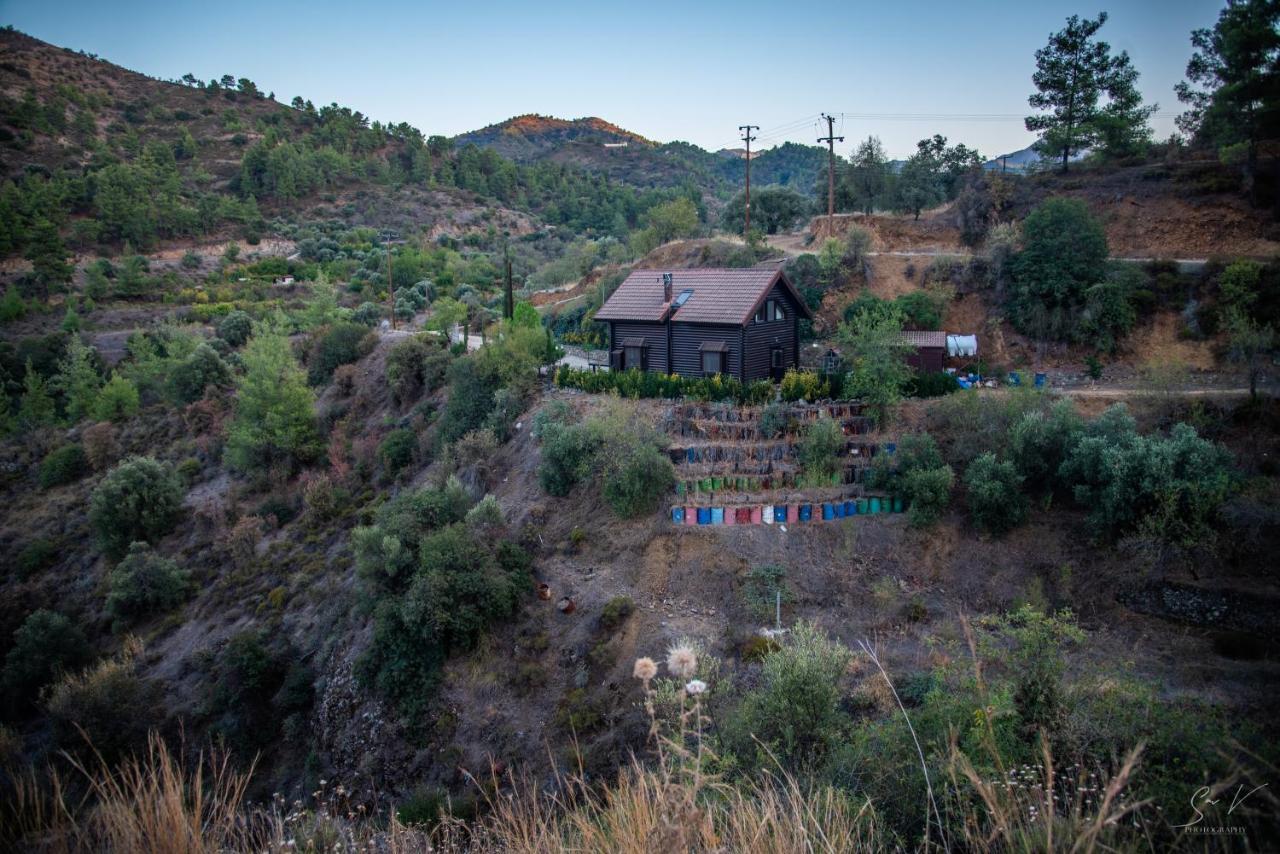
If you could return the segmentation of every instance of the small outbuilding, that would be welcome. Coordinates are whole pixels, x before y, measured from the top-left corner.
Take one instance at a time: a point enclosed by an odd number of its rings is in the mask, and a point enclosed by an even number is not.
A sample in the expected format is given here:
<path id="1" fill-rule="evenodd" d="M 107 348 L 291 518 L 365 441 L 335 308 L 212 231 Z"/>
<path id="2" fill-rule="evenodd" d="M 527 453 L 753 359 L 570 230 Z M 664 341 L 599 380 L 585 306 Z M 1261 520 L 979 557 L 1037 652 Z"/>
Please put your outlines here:
<path id="1" fill-rule="evenodd" d="M 691 377 L 722 375 L 748 382 L 764 378 L 781 379 L 787 369 L 799 366 L 799 320 L 814 317 L 782 270 L 769 268 L 708 268 L 671 271 L 641 270 L 632 272 L 596 313 L 594 319 L 608 325 L 611 370 L 637 369 Z"/>
<path id="2" fill-rule="evenodd" d="M 902 332 L 903 340 L 913 348 L 905 360 L 909 366 L 922 373 L 936 372 L 944 370 L 947 348 L 947 334 L 943 331 L 912 331 Z"/>

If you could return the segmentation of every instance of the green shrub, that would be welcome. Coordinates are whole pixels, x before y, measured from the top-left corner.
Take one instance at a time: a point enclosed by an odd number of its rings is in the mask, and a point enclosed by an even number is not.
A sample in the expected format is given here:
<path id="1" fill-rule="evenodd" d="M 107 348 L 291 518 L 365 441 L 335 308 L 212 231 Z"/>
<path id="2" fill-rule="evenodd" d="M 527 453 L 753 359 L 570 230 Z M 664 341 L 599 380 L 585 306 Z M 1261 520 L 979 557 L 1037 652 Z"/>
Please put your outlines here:
<path id="1" fill-rule="evenodd" d="M 919 398 L 932 398 L 945 396 L 959 390 L 960 387 L 955 377 L 945 371 L 914 373 L 908 382 L 905 391 L 908 396 Z"/>
<path id="2" fill-rule="evenodd" d="M 296 660 L 296 654 L 285 640 L 270 642 L 267 633 L 247 630 L 231 638 L 216 659 L 213 670 L 208 707 L 214 718 L 213 731 L 237 750 L 252 753 L 261 750 L 278 738 L 282 730 L 287 734 L 301 723 L 312 702 L 314 676 L 306 665 Z"/>
<path id="3" fill-rule="evenodd" d="M 1018 331 L 1044 339 L 1069 340 L 1077 334 L 1076 325 L 1087 301 L 1086 290 L 1106 279 L 1107 239 L 1102 225 L 1082 200 L 1054 196 L 1040 205 L 1023 221 L 1023 248 L 1012 261 L 1013 281 L 1010 291 L 1010 317 Z"/>
<path id="4" fill-rule="evenodd" d="M 20 580 L 24 580 L 41 571 L 53 565 L 58 556 L 58 549 L 52 541 L 42 538 L 28 541 L 19 552 L 15 563 L 16 575 Z"/>
<path id="5" fill-rule="evenodd" d="M 328 382 L 337 367 L 356 362 L 372 350 L 375 340 L 364 325 L 355 323 L 337 323 L 317 334 L 308 359 L 308 380 L 313 386 Z"/>
<path id="6" fill-rule="evenodd" d="M 352 313 L 351 318 L 353 322 L 369 327 L 378 326 L 385 312 L 382 307 L 375 303 L 366 301 L 360 304 Z"/>
<path id="7" fill-rule="evenodd" d="M 140 406 L 140 396 L 137 386 L 132 380 L 113 372 L 111 378 L 100 390 L 93 409 L 93 415 L 99 421 L 122 422 L 138 413 Z"/>
<path id="8" fill-rule="evenodd" d="M 91 649 L 81 629 L 66 616 L 42 608 L 30 614 L 14 634 L 12 647 L 7 654 L 0 682 L 7 705 L 14 711 L 25 711 L 36 703 L 39 689 L 50 683 L 58 674 L 84 666 L 92 657 Z"/>
<path id="9" fill-rule="evenodd" d="M 935 468 L 915 469 L 911 470 L 904 475 L 902 483 L 903 494 L 909 503 L 908 515 L 911 524 L 918 527 L 928 526 L 937 520 L 946 509 L 954 483 L 954 473 L 950 466 L 943 465 Z"/>
<path id="10" fill-rule="evenodd" d="M 868 486 L 901 496 L 910 504 L 909 519 L 914 526 L 927 526 L 937 520 L 947 505 L 954 482 L 954 472 L 944 461 L 936 442 L 929 434 L 914 434 L 903 437 L 895 454 L 881 453 L 875 457 L 867 477 Z"/>
<path id="11" fill-rule="evenodd" d="M 621 626 L 634 611 L 634 601 L 627 595 L 618 595 L 607 601 L 602 609 L 600 620 L 601 626 L 606 629 L 612 631 Z"/>
<path id="12" fill-rule="evenodd" d="M 75 482 L 86 475 L 90 469 L 87 457 L 82 445 L 75 442 L 58 448 L 51 452 L 42 460 L 39 471 L 39 483 L 42 488 L 47 489 Z"/>
<path id="13" fill-rule="evenodd" d="M 843 469 L 846 440 L 841 426 L 836 420 L 829 418 L 822 418 L 809 424 L 803 436 L 797 444 L 797 456 L 805 479 L 814 485 L 829 483 L 833 475 L 840 473 Z"/>
<path id="14" fill-rule="evenodd" d="M 415 718 L 425 710 L 439 681 L 443 660 L 453 650 L 473 648 L 488 624 L 512 615 L 529 581 L 526 573 L 508 571 L 499 565 L 489 544 L 475 539 L 464 525 L 455 524 L 423 536 L 416 560 L 409 561 L 413 569 L 403 593 L 381 599 L 375 608 L 373 643 L 358 665 L 361 679 L 398 704 L 405 713 Z"/>
<path id="15" fill-rule="evenodd" d="M 748 739 L 741 749 L 742 755 L 754 757 L 758 766 L 767 767 L 772 763 L 769 752 L 791 770 L 814 770 L 841 740 L 850 725 L 848 715 L 843 711 L 841 683 L 851 655 L 849 650 L 810 623 L 801 622 L 795 626 L 780 648 L 764 656 L 760 688 L 746 696 L 742 708 L 742 724 Z M 753 743 L 757 738 L 761 748 Z"/>
<path id="16" fill-rule="evenodd" d="M 45 703 L 52 721 L 55 737 L 61 748 L 73 754 L 91 750 L 108 762 L 116 762 L 131 752 L 145 748 L 148 733 L 160 724 L 163 692 L 157 683 L 138 677 L 130 652 L 118 658 L 109 659 L 78 673 L 69 673 L 50 687 Z"/>
<path id="17" fill-rule="evenodd" d="M 1059 473 L 1079 504 L 1089 510 L 1088 524 L 1094 536 L 1108 538 L 1135 531 L 1147 538 L 1189 546 L 1211 542 L 1218 528 L 1214 523 L 1234 481 L 1229 451 L 1198 436 L 1194 428 L 1186 424 L 1175 424 L 1168 437 L 1138 435 L 1123 405 L 1118 403 L 1089 425 L 1068 454 Z"/>
<path id="18" fill-rule="evenodd" d="M 786 404 L 776 402 L 768 405 L 762 410 L 759 421 L 759 429 L 762 435 L 767 438 L 776 438 L 784 434 L 792 427 L 794 420 L 790 408 Z"/>
<path id="19" fill-rule="evenodd" d="M 568 495 L 575 485 L 588 477 L 592 471 L 596 454 L 603 445 L 605 437 L 589 424 L 563 424 L 552 422 L 541 427 L 541 460 L 538 471 L 539 483 L 548 494 L 561 497 Z"/>
<path id="20" fill-rule="evenodd" d="M 614 448 L 605 475 L 603 494 L 612 511 L 621 518 L 631 518 L 654 511 L 662 498 L 673 489 L 675 480 L 674 467 L 670 459 L 652 444 L 638 443 L 628 448 Z"/>
<path id="21" fill-rule="evenodd" d="M 187 573 L 179 568 L 174 561 L 157 554 L 146 543 L 136 542 L 131 544 L 125 558 L 111 571 L 108 581 L 109 588 L 105 608 L 119 626 L 125 626 L 171 609 L 185 601 L 193 587 Z"/>
<path id="22" fill-rule="evenodd" d="M 380 444 L 378 452 L 384 468 L 391 476 L 396 476 L 413 462 L 414 455 L 418 444 L 417 435 L 413 430 L 406 428 L 400 428 L 389 432 Z"/>
<path id="23" fill-rule="evenodd" d="M 239 310 L 232 310 L 220 322 L 217 329 L 219 337 L 233 347 L 239 347 L 245 344 L 252 334 L 253 328 L 252 320 L 246 312 Z"/>
<path id="24" fill-rule="evenodd" d="M 616 372 L 595 372 L 560 366 L 556 371 L 554 381 L 558 387 L 577 389 L 591 393 L 615 392 L 621 397 L 633 399 L 663 398 L 672 399 L 684 397 L 701 401 L 734 401 L 746 405 L 758 405 L 768 402 L 773 396 L 773 384 L 767 380 L 757 380 L 745 386 L 735 378 L 722 375 L 700 378 L 689 378 L 634 369 Z"/>
<path id="25" fill-rule="evenodd" d="M 445 378 L 451 358 L 442 338 L 436 336 L 420 335 L 395 343 L 388 353 L 386 361 L 386 378 L 395 401 L 401 405 L 415 401 L 425 393 L 430 394 L 440 387 Z"/>
<path id="26" fill-rule="evenodd" d="M 1009 459 L 1033 494 L 1047 496 L 1056 491 L 1065 491 L 1068 487 L 1058 478 L 1061 467 L 1083 431 L 1083 422 L 1070 401 L 1058 401 L 1048 412 L 1036 410 L 1025 413 L 1013 423 L 1008 432 L 1006 446 Z"/>
<path id="27" fill-rule="evenodd" d="M 169 383 L 170 394 L 177 403 L 190 404 L 203 397 L 207 388 L 211 386 L 218 387 L 229 385 L 231 381 L 231 371 L 214 349 L 207 344 L 202 343 L 188 357 L 173 368 L 170 374 Z"/>
<path id="28" fill-rule="evenodd" d="M 132 457 L 119 464 L 106 475 L 93 492 L 90 502 L 89 519 L 105 552 L 112 557 L 122 557 L 134 541 L 152 542 L 172 530 L 180 514 L 184 491 L 178 476 L 168 464 L 163 464 L 150 457 Z"/>
<path id="29" fill-rule="evenodd" d="M 429 488 L 403 491 L 378 509 L 373 525 L 355 528 L 352 539 L 357 572 L 361 579 L 380 589 L 402 589 L 417 560 L 422 540 L 426 535 L 440 528 L 463 520 L 472 503 L 458 480 L 452 479 L 441 489 Z"/>
<path id="30" fill-rule="evenodd" d="M 815 401 L 829 396 L 829 389 L 822 381 L 818 374 L 812 372 L 798 370 L 793 368 L 786 371 L 780 385 L 781 398 L 785 401 Z"/>
<path id="31" fill-rule="evenodd" d="M 1012 462 L 1008 460 L 998 460 L 994 454 L 986 452 L 975 459 L 966 469 L 964 479 L 970 513 L 979 528 L 991 534 L 1000 535 L 1021 524 L 1027 517 L 1029 502 L 1021 490 L 1023 479 Z"/>

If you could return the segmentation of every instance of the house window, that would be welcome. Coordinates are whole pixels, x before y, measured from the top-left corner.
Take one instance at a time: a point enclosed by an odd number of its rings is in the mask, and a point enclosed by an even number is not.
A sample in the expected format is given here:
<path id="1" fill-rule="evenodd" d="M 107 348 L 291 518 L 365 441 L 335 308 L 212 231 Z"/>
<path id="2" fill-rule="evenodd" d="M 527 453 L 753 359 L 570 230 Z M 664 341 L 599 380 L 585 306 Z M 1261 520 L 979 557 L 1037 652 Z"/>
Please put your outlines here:
<path id="1" fill-rule="evenodd" d="M 643 346 L 632 346 L 624 347 L 624 369 L 643 369 Z"/>
<path id="2" fill-rule="evenodd" d="M 785 313 L 781 303 L 777 301 L 770 301 L 768 305 L 770 310 L 770 320 L 775 321 L 780 321 L 785 320 Z"/>
<path id="3" fill-rule="evenodd" d="M 783 351 L 781 347 L 776 347 L 771 350 L 771 367 L 775 369 L 779 369 L 783 367 Z"/>
<path id="4" fill-rule="evenodd" d="M 767 306 L 763 305 L 755 312 L 754 323 L 760 324 L 766 322 L 768 318 Z"/>
<path id="5" fill-rule="evenodd" d="M 723 353 L 717 350 L 705 350 L 701 352 L 702 372 L 704 376 L 712 376 L 723 372 Z"/>

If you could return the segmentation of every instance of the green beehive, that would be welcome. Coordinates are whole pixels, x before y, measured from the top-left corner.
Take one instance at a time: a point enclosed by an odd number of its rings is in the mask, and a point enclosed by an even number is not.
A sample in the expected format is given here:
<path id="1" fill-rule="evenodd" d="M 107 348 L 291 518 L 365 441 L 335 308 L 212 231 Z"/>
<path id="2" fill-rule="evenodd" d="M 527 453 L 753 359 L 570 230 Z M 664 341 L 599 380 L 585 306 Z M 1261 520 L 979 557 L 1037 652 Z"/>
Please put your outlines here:
<path id="1" fill-rule="evenodd" d="M 878 497 L 872 497 L 870 500 L 870 508 L 869 510 L 870 514 L 879 514 L 881 511 L 881 499 Z"/>
<path id="2" fill-rule="evenodd" d="M 894 496 L 892 500 L 892 513 L 899 513 L 903 512 L 903 499 L 898 496 Z"/>

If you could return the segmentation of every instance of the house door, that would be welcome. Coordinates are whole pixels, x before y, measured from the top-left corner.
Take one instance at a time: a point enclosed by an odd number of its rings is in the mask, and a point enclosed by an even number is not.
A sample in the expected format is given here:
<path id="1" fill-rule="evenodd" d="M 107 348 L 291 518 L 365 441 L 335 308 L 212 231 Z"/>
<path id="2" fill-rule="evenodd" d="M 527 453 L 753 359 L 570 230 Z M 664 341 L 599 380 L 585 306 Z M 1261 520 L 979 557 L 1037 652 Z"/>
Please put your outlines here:
<path id="1" fill-rule="evenodd" d="M 770 363 L 770 376 L 775 381 L 779 381 L 783 378 L 785 371 L 783 348 L 779 346 L 771 348 Z"/>

